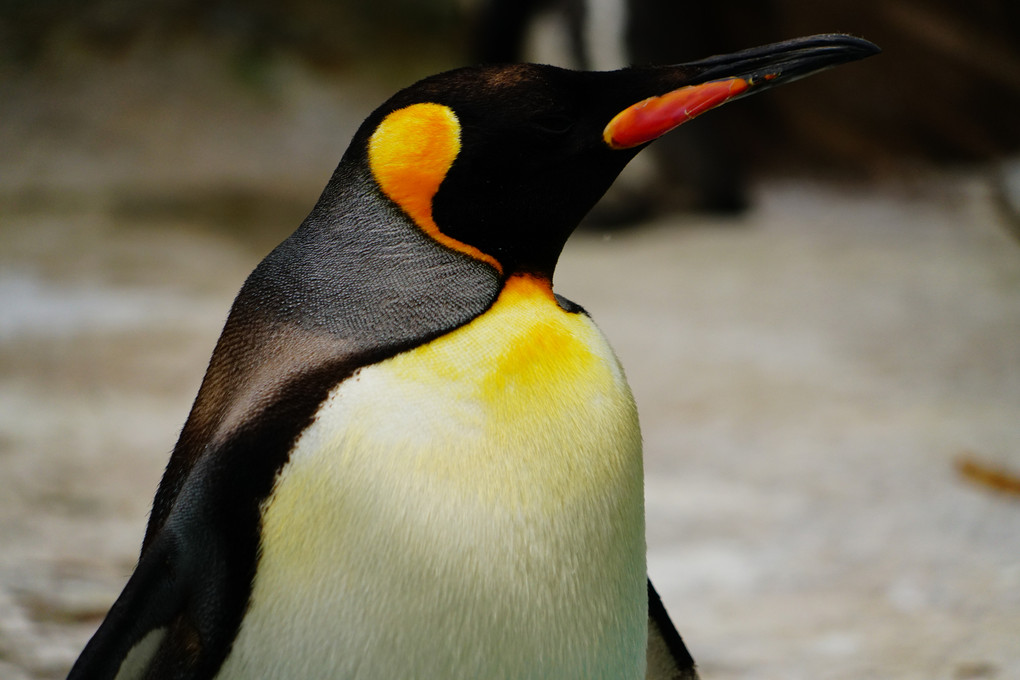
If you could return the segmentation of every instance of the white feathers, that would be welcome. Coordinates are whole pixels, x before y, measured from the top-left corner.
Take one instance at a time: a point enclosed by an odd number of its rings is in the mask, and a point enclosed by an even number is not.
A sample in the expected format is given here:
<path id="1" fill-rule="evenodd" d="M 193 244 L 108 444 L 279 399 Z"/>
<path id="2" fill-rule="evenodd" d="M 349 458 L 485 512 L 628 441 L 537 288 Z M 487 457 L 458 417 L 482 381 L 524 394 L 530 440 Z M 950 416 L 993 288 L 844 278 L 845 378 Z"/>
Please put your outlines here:
<path id="1" fill-rule="evenodd" d="M 336 388 L 299 441 L 264 508 L 262 555 L 249 610 L 220 678 L 547 678 L 644 678 L 647 616 L 640 433 L 632 399 L 612 351 L 587 316 L 564 313 L 551 298 L 521 290 L 505 292 L 493 308 L 467 326 L 422 347 L 366 368 Z"/>

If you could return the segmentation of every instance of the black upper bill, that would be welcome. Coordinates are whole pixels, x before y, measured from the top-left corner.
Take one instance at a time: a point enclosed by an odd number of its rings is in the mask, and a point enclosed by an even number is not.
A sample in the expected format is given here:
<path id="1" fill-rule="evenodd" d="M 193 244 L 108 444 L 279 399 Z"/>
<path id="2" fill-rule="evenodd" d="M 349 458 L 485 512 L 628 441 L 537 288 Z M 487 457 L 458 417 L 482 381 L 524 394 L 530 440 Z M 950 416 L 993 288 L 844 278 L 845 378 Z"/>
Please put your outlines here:
<path id="1" fill-rule="evenodd" d="M 694 73 L 697 81 L 702 82 L 733 77 L 740 77 L 748 80 L 754 91 L 780 84 L 784 84 L 835 66 L 874 55 L 881 51 L 878 46 L 862 38 L 841 34 L 823 34 L 795 39 L 748 49 L 729 54 L 715 56 L 685 64 Z"/>

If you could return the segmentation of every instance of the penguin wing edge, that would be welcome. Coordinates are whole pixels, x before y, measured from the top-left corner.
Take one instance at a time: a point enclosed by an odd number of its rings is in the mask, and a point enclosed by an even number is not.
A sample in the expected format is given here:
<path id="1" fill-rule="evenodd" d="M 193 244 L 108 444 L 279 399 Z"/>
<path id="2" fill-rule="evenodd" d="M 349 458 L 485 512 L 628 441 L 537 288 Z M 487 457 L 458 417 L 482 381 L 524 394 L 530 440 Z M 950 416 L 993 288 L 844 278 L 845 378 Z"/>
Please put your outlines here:
<path id="1" fill-rule="evenodd" d="M 214 676 L 228 652 L 244 608 L 232 595 L 230 567 L 222 559 L 222 546 L 214 535 L 191 531 L 179 536 L 172 526 L 162 529 L 144 551 L 132 576 L 71 670 L 67 680 L 206 680 Z"/>
<path id="2" fill-rule="evenodd" d="M 649 612 L 646 680 L 699 680 L 694 661 L 680 635 L 676 630 L 658 594 L 649 579 L 647 584 Z"/>
<path id="3" fill-rule="evenodd" d="M 146 677 L 150 666 L 172 622 L 183 608 L 184 598 L 172 574 L 172 559 L 158 542 L 142 556 L 134 572 L 102 623 L 84 649 L 68 675 L 68 680 L 128 680 Z"/>

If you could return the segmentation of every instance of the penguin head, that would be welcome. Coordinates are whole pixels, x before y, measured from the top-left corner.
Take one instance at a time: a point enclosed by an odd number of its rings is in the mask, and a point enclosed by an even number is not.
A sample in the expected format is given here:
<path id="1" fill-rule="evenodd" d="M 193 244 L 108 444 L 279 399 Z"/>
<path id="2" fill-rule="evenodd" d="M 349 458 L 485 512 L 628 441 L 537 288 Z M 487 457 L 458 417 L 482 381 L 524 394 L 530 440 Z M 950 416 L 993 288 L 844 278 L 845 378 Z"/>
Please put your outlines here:
<path id="1" fill-rule="evenodd" d="M 686 121 L 724 103 L 879 51 L 868 41 L 841 35 L 824 35 L 790 41 L 680 65 L 632 68 L 608 72 L 582 72 L 535 64 L 471 66 L 429 77 L 396 94 L 365 121 L 348 153 L 365 163 L 380 192 L 437 242 L 492 266 L 505 276 L 520 272 L 550 278 L 563 245 L 572 231 L 641 148 Z"/>

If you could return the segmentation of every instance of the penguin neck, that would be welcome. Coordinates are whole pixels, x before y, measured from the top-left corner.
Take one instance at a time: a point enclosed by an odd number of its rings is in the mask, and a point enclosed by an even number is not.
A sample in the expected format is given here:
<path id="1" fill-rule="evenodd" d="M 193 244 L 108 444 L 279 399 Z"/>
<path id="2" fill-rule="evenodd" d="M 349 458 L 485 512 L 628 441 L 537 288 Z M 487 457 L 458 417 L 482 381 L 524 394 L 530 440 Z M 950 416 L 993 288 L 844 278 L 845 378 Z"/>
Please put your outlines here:
<path id="1" fill-rule="evenodd" d="M 457 281 L 457 289 L 445 290 L 452 300 L 473 291 L 485 290 L 493 302 L 501 289 L 509 285 L 518 287 L 526 281 L 528 288 L 539 291 L 551 299 L 555 297 L 552 290 L 555 267 L 567 237 L 545 249 L 540 257 L 518 257 L 517 253 L 503 251 L 494 253 L 502 268 L 497 269 L 488 263 L 491 258 L 479 259 L 462 249 L 454 248 L 435 240 L 384 194 L 374 179 L 365 159 L 349 152 L 341 162 L 302 229 L 343 229 L 336 237 L 344 239 L 346 248 L 354 247 L 361 257 L 374 250 L 397 257 L 405 254 L 413 266 L 420 268 L 422 275 L 429 274 L 435 278 L 435 293 Z M 440 278 L 435 259 L 450 260 L 441 267 L 451 274 Z M 394 259 L 389 265 L 401 268 L 401 261 Z M 429 258 L 421 257 L 427 250 L 432 254 Z"/>
<path id="2" fill-rule="evenodd" d="M 493 306 L 504 282 L 493 268 L 466 255 L 444 248 L 419 230 L 375 189 L 369 178 L 354 165 L 341 164 L 314 209 L 298 230 L 273 250 L 252 272 L 235 300 L 176 451 L 171 478 L 182 478 L 210 443 L 228 439 L 253 407 L 273 409 L 281 388 L 294 375 L 313 376 L 327 388 L 345 379 L 357 369 L 423 344 L 470 322 Z M 168 514 L 175 486 L 172 480 L 157 499 L 151 526 L 158 527 Z M 309 396 L 308 412 L 314 411 L 319 397 Z M 326 394 L 321 390 L 304 390 L 310 394 Z"/>

